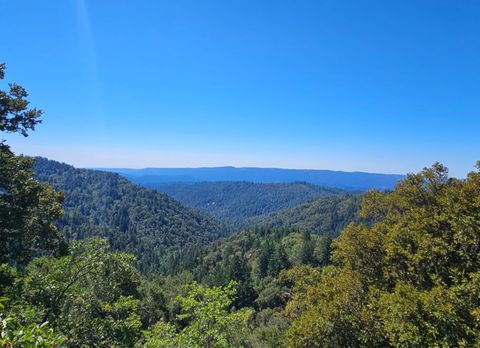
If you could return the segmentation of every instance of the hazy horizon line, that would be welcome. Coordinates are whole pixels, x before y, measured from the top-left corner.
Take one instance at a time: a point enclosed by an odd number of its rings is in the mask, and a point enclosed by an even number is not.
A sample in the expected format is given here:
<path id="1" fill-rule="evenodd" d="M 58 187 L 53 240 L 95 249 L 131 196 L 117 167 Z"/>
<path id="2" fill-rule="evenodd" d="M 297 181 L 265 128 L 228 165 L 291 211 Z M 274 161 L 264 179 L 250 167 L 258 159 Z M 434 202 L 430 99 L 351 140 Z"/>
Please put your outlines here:
<path id="1" fill-rule="evenodd" d="M 223 168 L 244 169 L 255 169 L 278 170 L 283 170 L 306 171 L 318 171 L 338 173 L 352 173 L 369 174 L 392 175 L 401 176 L 405 176 L 408 174 L 397 173 L 375 172 L 364 171 L 356 170 L 348 171 L 350 170 L 339 170 L 319 168 L 306 168 L 284 167 L 243 166 L 225 165 L 216 165 L 214 166 L 200 166 L 196 167 L 190 166 L 183 167 L 179 166 L 173 167 L 168 166 L 162 167 L 161 166 L 155 167 L 150 166 L 146 167 L 77 167 L 79 168 L 95 170 L 135 170 L 164 169 L 219 169 Z"/>

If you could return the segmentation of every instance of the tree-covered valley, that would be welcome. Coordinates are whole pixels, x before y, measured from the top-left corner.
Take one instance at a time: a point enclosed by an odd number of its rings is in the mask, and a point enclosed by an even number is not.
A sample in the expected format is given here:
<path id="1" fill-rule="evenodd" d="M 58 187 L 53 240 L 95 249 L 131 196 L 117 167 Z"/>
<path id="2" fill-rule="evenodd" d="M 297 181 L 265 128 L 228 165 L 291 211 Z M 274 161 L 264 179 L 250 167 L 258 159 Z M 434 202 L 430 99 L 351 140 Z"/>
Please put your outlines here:
<path id="1" fill-rule="evenodd" d="M 360 194 L 298 182 L 282 183 L 217 182 L 169 185 L 152 189 L 135 184 L 115 173 L 79 168 L 43 158 L 18 155 L 6 141 L 1 141 L 0 149 L 0 347 L 163 347 L 168 348 L 263 347 L 476 347 L 480 344 L 480 164 L 463 179 L 449 177 L 447 168 L 438 163 L 415 174 L 409 174 L 390 191 L 373 190 Z M 25 88 L 13 83 L 0 90 L 0 132 L 28 137 L 42 121 L 42 111 L 30 106 Z M 0 81 L 4 80 L 6 67 L 0 66 Z"/>
<path id="2" fill-rule="evenodd" d="M 259 183 L 235 181 L 231 182 L 221 182 L 179 183 L 156 185 L 145 185 L 149 187 L 154 188 L 171 196 L 182 204 L 203 210 L 228 224 L 233 230 L 237 230 L 258 225 L 258 220 L 268 214 L 278 212 L 284 209 L 293 207 L 303 202 L 325 196 L 340 194 L 345 192 L 339 189 L 322 187 L 304 182 L 284 183 Z"/>

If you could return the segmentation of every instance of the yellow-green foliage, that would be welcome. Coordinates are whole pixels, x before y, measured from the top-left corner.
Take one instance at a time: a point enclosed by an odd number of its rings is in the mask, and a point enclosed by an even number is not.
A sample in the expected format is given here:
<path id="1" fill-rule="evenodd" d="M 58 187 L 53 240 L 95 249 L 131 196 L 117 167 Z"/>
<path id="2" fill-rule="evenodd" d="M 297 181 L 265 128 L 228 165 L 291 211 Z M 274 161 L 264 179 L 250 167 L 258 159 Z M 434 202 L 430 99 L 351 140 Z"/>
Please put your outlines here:
<path id="1" fill-rule="evenodd" d="M 224 287 L 204 287 L 194 282 L 186 287 L 187 296 L 178 296 L 177 301 L 181 310 L 177 317 L 177 321 L 186 324 L 178 330 L 172 324 L 161 321 L 155 324 L 152 330 L 146 333 L 146 342 L 144 347 L 186 348 L 205 347 L 212 347 L 224 348 L 238 346 L 242 331 L 246 329 L 247 322 L 253 311 L 246 308 L 236 311 L 229 311 L 237 290 L 235 281 Z"/>
<path id="2" fill-rule="evenodd" d="M 305 291 L 305 283 L 292 295 L 302 313 L 293 315 L 293 323 L 288 333 L 288 343 L 290 347 L 470 347 L 480 343 L 480 268 L 480 172 L 471 172 L 465 180 L 447 178 L 447 170 L 438 163 L 416 175 L 409 175 L 392 193 L 370 192 L 364 200 L 361 214 L 375 223 L 369 226 L 350 224 L 333 245 L 333 258 L 335 265 L 325 268 L 319 280 L 312 280 Z"/>
<path id="3" fill-rule="evenodd" d="M 22 288 L 21 294 L 11 294 L 18 296 L 17 300 L 22 306 L 19 312 L 30 321 L 42 323 L 48 321 L 51 328 L 65 336 L 70 346 L 120 347 L 131 347 L 140 334 L 140 322 L 138 312 L 139 297 L 137 290 L 140 277 L 133 264 L 134 258 L 129 254 L 111 252 L 105 240 L 92 239 L 85 241 L 71 243 L 69 255 L 58 258 L 51 257 L 34 259 L 28 266 L 18 285 Z M 27 311 L 28 306 L 33 310 Z"/>
<path id="4" fill-rule="evenodd" d="M 8 301 L 8 299 L 4 297 L 0 297 L 0 347 L 17 348 L 57 348 L 66 347 L 65 341 L 65 337 L 58 334 L 48 327 L 48 322 L 46 322 L 39 324 L 32 323 L 28 325 L 24 325 L 18 321 L 13 313 L 7 313 L 4 303 Z"/>

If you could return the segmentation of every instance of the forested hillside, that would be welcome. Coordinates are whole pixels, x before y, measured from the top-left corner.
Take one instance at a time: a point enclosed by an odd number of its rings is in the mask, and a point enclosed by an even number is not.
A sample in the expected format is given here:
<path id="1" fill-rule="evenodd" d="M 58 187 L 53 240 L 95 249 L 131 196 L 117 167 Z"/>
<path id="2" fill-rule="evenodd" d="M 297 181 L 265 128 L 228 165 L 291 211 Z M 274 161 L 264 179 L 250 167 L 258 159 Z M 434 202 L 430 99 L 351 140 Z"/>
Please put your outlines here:
<path id="1" fill-rule="evenodd" d="M 191 273 L 196 280 L 212 285 L 225 285 L 232 279 L 243 284 L 248 277 L 249 286 L 259 285 L 251 294 L 255 299 L 267 283 L 274 280 L 282 270 L 301 264 L 324 265 L 329 264 L 329 252 L 332 239 L 331 235 L 318 235 L 307 232 L 299 232 L 285 228 L 275 229 L 264 227 L 258 227 L 229 237 L 220 239 L 206 246 L 193 247 L 172 253 L 169 264 L 173 267 L 167 271 L 171 274 L 176 274 L 187 271 Z M 243 273 L 240 278 L 239 273 Z"/>
<path id="2" fill-rule="evenodd" d="M 358 220 L 357 215 L 363 195 L 334 195 L 318 198 L 318 199 L 306 202 L 292 208 L 285 209 L 279 212 L 265 215 L 252 219 L 252 224 L 261 225 L 277 228 L 281 227 L 299 231 L 309 232 L 321 235 L 328 235 L 334 237 L 338 236 L 342 229 L 349 223 Z"/>
<path id="3" fill-rule="evenodd" d="M 203 210 L 222 220 L 238 229 L 240 228 L 255 225 L 253 218 L 269 213 L 292 207 L 306 201 L 326 195 L 331 195 L 344 193 L 339 189 L 321 187 L 303 182 L 291 183 L 270 183 L 232 182 L 203 182 L 201 183 L 180 183 L 160 185 L 146 185 L 169 195 L 183 204 Z"/>
<path id="4" fill-rule="evenodd" d="M 58 222 L 59 230 L 70 240 L 81 240 L 95 236 L 107 238 L 113 249 L 130 252 L 137 256 L 141 270 L 147 271 L 158 268 L 167 252 L 188 245 L 200 245 L 221 236 L 225 231 L 220 223 L 203 212 L 185 207 L 164 194 L 135 185 L 117 174 L 83 169 L 77 169 L 72 166 L 37 157 L 35 167 L 36 178 L 40 181 L 50 183 L 55 189 L 64 191 L 63 216 Z"/>
<path id="5" fill-rule="evenodd" d="M 330 264 L 331 237 L 297 232 L 292 230 L 260 228 L 244 231 L 236 235 L 216 241 L 209 245 L 201 247 L 193 247 L 172 254 L 168 263 L 171 267 L 168 271 L 171 275 L 160 277 L 162 283 L 168 283 L 175 281 L 195 280 L 209 287 L 225 287 L 232 281 L 236 283 L 237 289 L 233 303 L 234 308 L 250 308 L 254 309 L 250 324 L 251 330 L 245 344 L 238 346 L 247 347 L 284 347 L 284 331 L 290 326 L 290 320 L 282 311 L 290 296 L 291 286 L 283 280 L 282 273 L 293 267 L 304 265 L 323 267 Z"/>

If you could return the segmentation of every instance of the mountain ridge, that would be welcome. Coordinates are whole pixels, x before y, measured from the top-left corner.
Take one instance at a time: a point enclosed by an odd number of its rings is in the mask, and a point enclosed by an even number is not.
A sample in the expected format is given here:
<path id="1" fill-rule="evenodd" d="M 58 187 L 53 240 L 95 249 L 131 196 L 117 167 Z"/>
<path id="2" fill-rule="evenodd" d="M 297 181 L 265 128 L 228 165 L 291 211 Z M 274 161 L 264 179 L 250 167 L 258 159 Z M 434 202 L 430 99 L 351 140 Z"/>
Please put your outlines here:
<path id="1" fill-rule="evenodd" d="M 58 190 L 63 190 L 65 198 L 63 205 L 64 215 L 58 223 L 58 227 L 68 240 L 83 239 L 95 236 L 106 238 L 114 249 L 133 253 L 138 258 L 140 269 L 147 271 L 160 267 L 164 257 L 170 250 L 182 248 L 186 245 L 207 243 L 225 234 L 226 229 L 221 222 L 202 211 L 181 204 L 166 194 L 134 184 L 118 174 L 86 169 L 79 169 L 67 164 L 38 157 L 35 160 L 35 176 L 39 181 L 48 183 Z"/>
<path id="2" fill-rule="evenodd" d="M 399 174 L 372 173 L 357 171 L 352 172 L 314 169 L 296 169 L 224 166 L 220 167 L 178 168 L 156 168 L 152 167 L 139 169 L 123 168 L 95 168 L 95 170 L 114 172 L 126 177 L 136 183 L 142 185 L 178 182 L 227 181 L 244 181 L 256 183 L 306 182 L 320 186 L 339 188 L 354 191 L 365 191 L 370 189 L 391 190 L 399 180 L 401 180 L 406 176 Z"/>

